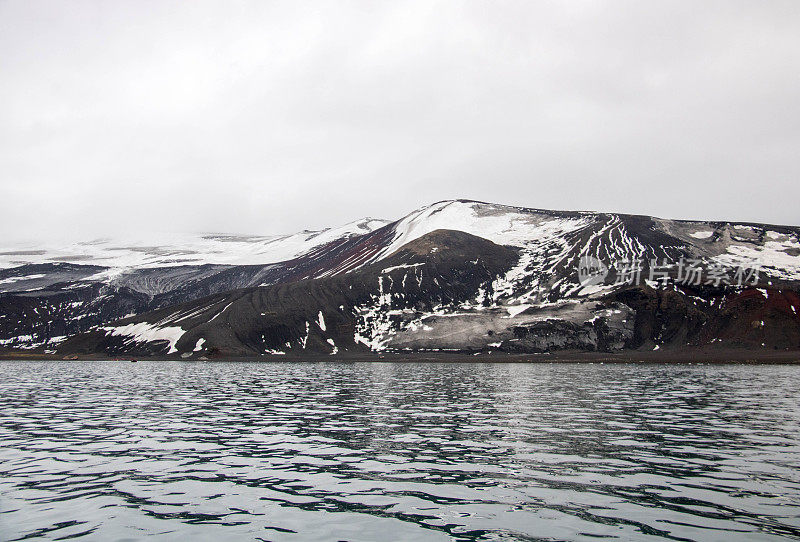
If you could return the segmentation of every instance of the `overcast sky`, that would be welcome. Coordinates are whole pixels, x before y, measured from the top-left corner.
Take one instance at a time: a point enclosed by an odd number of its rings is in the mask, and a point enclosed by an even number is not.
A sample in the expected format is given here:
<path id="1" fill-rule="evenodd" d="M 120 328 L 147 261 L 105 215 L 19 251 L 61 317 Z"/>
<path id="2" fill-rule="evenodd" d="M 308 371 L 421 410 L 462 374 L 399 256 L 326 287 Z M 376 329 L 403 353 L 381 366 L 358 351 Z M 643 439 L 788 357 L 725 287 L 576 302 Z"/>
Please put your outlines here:
<path id="1" fill-rule="evenodd" d="M 730 219 L 800 225 L 800 1 L 518 2 L 354 2 L 60 1 L 0 0 L 0 229 L 5 240 L 46 237 L 54 233 L 96 237 L 123 231 L 225 231 L 269 234 L 335 225 L 367 215 L 395 219 L 422 205 L 443 199 L 466 198 L 531 207 L 631 212 L 674 218 Z"/>

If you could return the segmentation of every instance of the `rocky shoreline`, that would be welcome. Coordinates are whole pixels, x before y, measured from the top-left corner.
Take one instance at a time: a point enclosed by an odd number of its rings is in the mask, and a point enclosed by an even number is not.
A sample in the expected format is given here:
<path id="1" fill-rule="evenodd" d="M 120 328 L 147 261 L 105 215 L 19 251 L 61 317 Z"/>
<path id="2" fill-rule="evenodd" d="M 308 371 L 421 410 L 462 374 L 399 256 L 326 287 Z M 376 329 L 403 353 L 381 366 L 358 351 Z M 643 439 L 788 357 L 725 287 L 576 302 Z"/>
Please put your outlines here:
<path id="1" fill-rule="evenodd" d="M 800 350 L 766 351 L 756 351 L 745 349 L 700 349 L 678 350 L 599 352 L 561 351 L 553 353 L 525 354 L 496 352 L 482 353 L 450 352 L 346 352 L 332 356 L 311 354 L 305 355 L 222 356 L 215 356 L 205 359 L 185 359 L 174 356 L 147 356 L 115 358 L 99 353 L 64 356 L 30 351 L 10 350 L 0 350 L 0 360 L 107 361 L 129 362 L 134 359 L 144 361 L 207 362 L 440 362 L 483 363 L 669 363 L 800 364 Z"/>

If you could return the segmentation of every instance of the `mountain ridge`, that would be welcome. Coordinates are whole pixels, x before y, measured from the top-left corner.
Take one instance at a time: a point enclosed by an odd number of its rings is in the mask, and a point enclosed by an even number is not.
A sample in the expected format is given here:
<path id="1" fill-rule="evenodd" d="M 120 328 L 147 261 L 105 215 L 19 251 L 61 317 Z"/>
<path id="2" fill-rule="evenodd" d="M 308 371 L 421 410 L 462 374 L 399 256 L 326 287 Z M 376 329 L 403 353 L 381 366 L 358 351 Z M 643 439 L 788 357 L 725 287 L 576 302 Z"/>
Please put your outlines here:
<path id="1" fill-rule="evenodd" d="M 0 347 L 54 350 L 69 337 L 105 327 L 124 316 L 129 318 L 244 289 L 257 289 L 329 279 L 350 276 L 392 259 L 397 252 L 434 232 L 449 231 L 472 235 L 470 245 L 487 247 L 479 239 L 513 250 L 517 256 L 507 269 L 494 269 L 496 276 L 481 287 L 492 310 L 506 311 L 511 320 L 538 312 L 562 322 L 551 330 L 541 323 L 516 332 L 516 340 L 506 339 L 504 349 L 512 343 L 527 344 L 532 351 L 563 348 L 598 349 L 598 333 L 584 330 L 581 311 L 566 318 L 568 304 L 618 303 L 635 310 L 619 298 L 622 284 L 585 284 L 577 272 L 582 258 L 590 257 L 608 267 L 611 280 L 621 275 L 620 262 L 637 260 L 644 263 L 645 274 L 654 262 L 704 261 L 709 265 L 732 269 L 759 266 L 765 288 L 778 298 L 785 298 L 794 316 L 798 307 L 791 296 L 800 281 L 800 228 L 766 224 L 672 220 L 645 216 L 585 211 L 554 211 L 492 204 L 468 200 L 447 200 L 422 207 L 394 222 L 366 220 L 360 234 L 349 227 L 290 259 L 261 265 L 205 264 L 130 268 L 122 273 L 110 273 L 107 267 L 67 262 L 35 264 L 0 270 Z M 383 330 L 369 328 L 366 343 L 384 348 L 438 348 L 465 348 L 471 344 L 485 348 L 499 341 L 476 341 L 451 344 L 435 336 L 445 317 L 470 329 L 500 324 L 478 313 L 466 317 L 451 307 L 442 314 L 416 314 L 431 328 L 427 342 L 420 336 L 411 337 L 406 323 L 382 322 Z M 687 300 L 694 296 L 706 304 L 723 295 L 743 295 L 743 288 L 729 288 L 722 292 L 688 293 L 675 282 L 676 268 L 672 268 L 669 288 Z M 653 333 L 644 333 L 641 326 L 630 336 L 648 336 L 635 342 L 628 338 L 616 341 L 615 348 L 669 347 Z M 782 321 L 783 334 L 763 342 L 775 347 L 793 347 L 791 325 Z M 409 308 L 374 303 L 357 307 L 373 315 Z M 407 346 L 380 334 L 390 332 L 407 338 Z M 469 264 L 451 259 L 452 270 L 468 271 Z M 477 290 L 457 303 L 475 306 Z M 733 343 L 749 334 L 740 330 L 724 340 Z M 664 289 L 646 281 L 636 286 L 657 291 Z M 562 338 L 552 344 L 540 339 L 549 333 Z M 638 303 L 636 311 L 656 311 L 646 303 Z M 444 292 L 449 286 L 446 282 L 433 285 Z M 684 330 L 684 334 L 700 337 L 701 332 Z M 708 317 L 708 307 L 694 307 Z M 619 325 L 614 318 L 606 318 L 606 324 Z M 408 294 L 394 290 L 391 296 Z M 748 338 L 743 344 L 758 344 Z M 723 317 L 715 312 L 712 320 Z"/>

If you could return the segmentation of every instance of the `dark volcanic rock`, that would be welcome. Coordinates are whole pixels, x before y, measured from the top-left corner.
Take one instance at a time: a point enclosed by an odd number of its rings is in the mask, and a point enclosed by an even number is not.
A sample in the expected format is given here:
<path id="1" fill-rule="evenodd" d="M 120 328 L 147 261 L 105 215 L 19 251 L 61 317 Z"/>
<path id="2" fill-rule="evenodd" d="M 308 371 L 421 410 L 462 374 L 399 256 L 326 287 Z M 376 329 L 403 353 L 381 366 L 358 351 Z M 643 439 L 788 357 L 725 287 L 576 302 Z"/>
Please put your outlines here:
<path id="1" fill-rule="evenodd" d="M 670 220 L 636 215 L 531 209 L 460 200 L 434 203 L 373 231 L 366 221 L 359 229 L 345 228 L 333 234 L 310 232 L 272 238 L 232 238 L 245 252 L 228 251 L 226 246 L 187 260 L 194 248 L 177 246 L 119 247 L 119 251 L 144 250 L 147 259 L 121 260 L 114 269 L 77 263 L 45 263 L 0 270 L 0 348 L 51 348 L 61 337 L 89 331 L 64 343 L 63 351 L 199 356 L 213 353 L 238 355 L 325 353 L 370 349 L 528 352 L 567 349 L 614 351 L 623 347 L 642 350 L 735 347 L 755 350 L 797 348 L 800 270 L 800 228 L 774 225 Z M 768 291 L 736 287 L 678 286 L 677 262 L 696 261 L 731 266 L 760 262 L 766 278 L 757 284 Z M 622 276 L 622 263 L 644 261 L 644 275 L 659 262 L 671 262 L 670 284 L 664 288 L 608 286 Z M 582 258 L 589 256 L 597 262 L 592 268 L 609 268 L 603 288 L 581 283 L 577 270 Z M 222 265 L 209 262 L 274 261 L 275 254 L 301 254 L 289 260 L 260 265 Z M 13 254 L 53 262 L 55 256 L 32 250 Z M 116 244 L 103 257 L 91 261 L 112 262 Z"/>
<path id="2" fill-rule="evenodd" d="M 800 304 L 800 298 L 796 291 L 788 290 L 747 288 L 734 290 L 722 288 L 703 287 L 690 289 L 658 290 L 644 286 L 624 289 L 610 294 L 607 299 L 623 303 L 635 310 L 636 316 L 633 339 L 625 346 L 632 348 L 651 348 L 655 345 L 674 348 L 689 346 L 750 348 L 756 351 L 765 348 L 785 350 L 800 348 L 800 318 L 795 311 Z"/>
<path id="3" fill-rule="evenodd" d="M 186 331 L 174 346 L 178 352 L 193 353 L 202 338 L 200 353 L 212 347 L 218 355 L 256 355 L 277 351 L 330 353 L 335 349 L 350 350 L 367 350 L 366 346 L 355 342 L 358 307 L 369 304 L 381 296 L 381 289 L 391 290 L 393 284 L 401 284 L 404 269 L 416 269 L 419 279 L 406 280 L 406 287 L 398 294 L 398 306 L 430 310 L 437 306 L 454 304 L 476 295 L 479 287 L 486 287 L 517 260 L 517 251 L 459 231 L 438 230 L 406 245 L 385 260 L 344 275 L 234 291 L 171 307 L 113 323 L 117 327 L 143 322 L 164 327 L 179 326 Z M 148 355 L 169 353 L 168 342 L 141 342 L 126 340 L 105 330 L 98 330 L 68 340 L 59 350 L 64 353 L 106 352 L 111 355 L 123 354 Z"/>

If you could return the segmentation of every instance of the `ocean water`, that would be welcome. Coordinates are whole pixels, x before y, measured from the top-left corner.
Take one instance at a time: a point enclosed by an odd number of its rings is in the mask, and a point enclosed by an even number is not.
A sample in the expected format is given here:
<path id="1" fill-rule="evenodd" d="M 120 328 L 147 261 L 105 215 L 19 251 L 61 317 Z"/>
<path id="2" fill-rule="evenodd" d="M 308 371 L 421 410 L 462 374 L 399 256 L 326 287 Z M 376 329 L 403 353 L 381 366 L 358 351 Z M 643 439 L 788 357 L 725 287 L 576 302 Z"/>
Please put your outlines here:
<path id="1" fill-rule="evenodd" d="M 340 363 L 48 362 L 0 362 L 0 540 L 182 540 L 223 542 L 233 540 L 692 540 L 715 541 L 800 539 L 800 366 L 621 364 Z"/>

